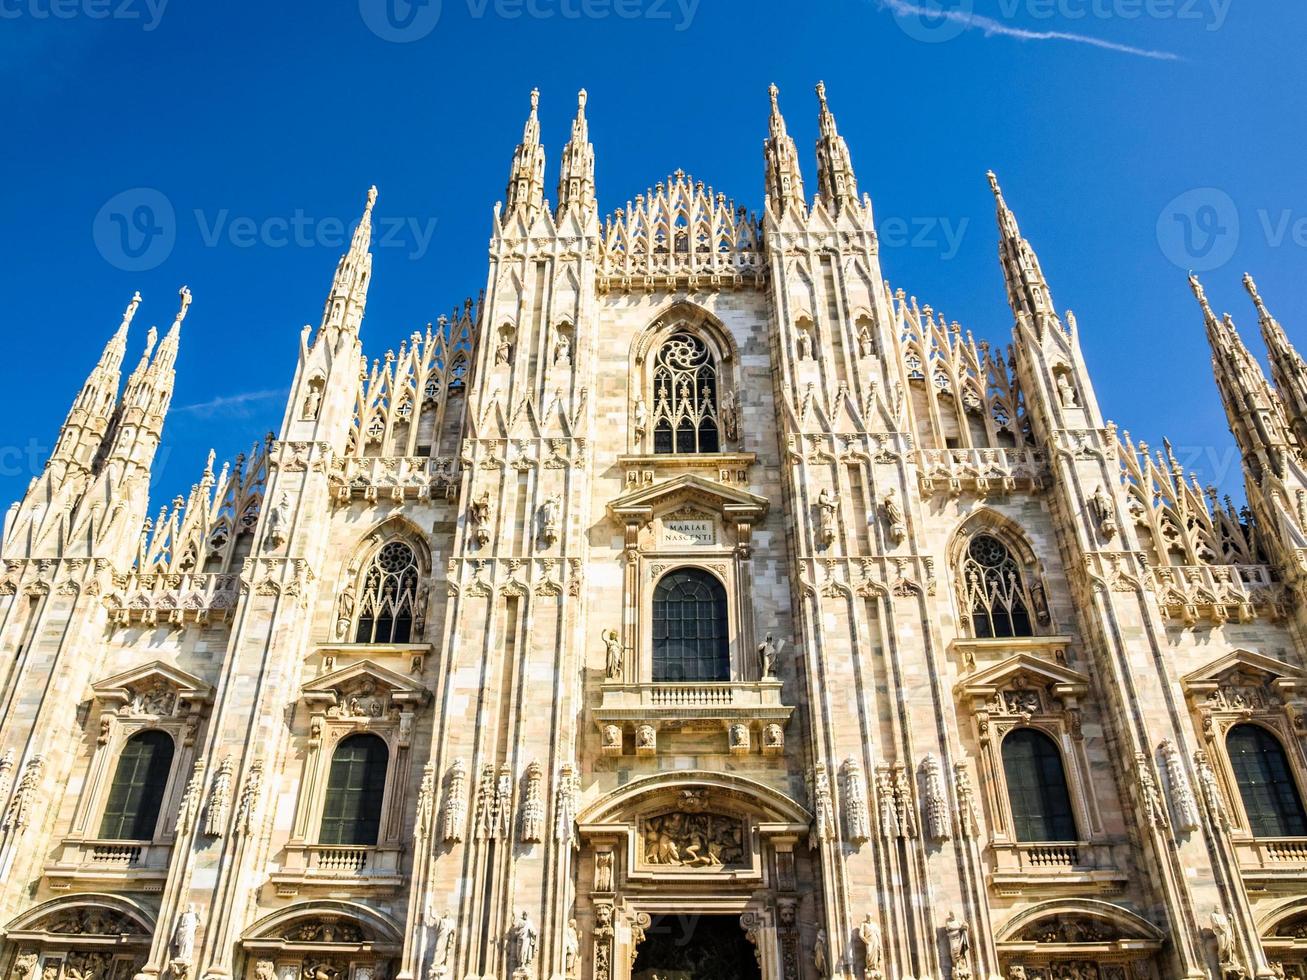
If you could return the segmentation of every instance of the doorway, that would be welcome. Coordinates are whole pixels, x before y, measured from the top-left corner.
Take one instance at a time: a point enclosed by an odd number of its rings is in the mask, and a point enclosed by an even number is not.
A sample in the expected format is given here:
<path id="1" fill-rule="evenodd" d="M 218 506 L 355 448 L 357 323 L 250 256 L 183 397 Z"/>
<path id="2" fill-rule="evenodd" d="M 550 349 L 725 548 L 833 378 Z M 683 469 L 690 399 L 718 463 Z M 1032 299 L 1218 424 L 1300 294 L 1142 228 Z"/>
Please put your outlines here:
<path id="1" fill-rule="evenodd" d="M 653 915 L 638 950 L 632 973 L 632 980 L 761 980 L 755 949 L 748 940 L 737 916 L 683 914 Z"/>

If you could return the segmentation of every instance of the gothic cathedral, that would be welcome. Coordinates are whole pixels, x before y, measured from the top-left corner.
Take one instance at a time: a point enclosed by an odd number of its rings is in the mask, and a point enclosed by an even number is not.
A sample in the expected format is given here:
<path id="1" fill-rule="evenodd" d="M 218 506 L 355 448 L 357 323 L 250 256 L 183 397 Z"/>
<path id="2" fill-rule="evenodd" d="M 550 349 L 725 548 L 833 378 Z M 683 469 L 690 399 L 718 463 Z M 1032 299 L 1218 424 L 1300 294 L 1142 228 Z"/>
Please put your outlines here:
<path id="1" fill-rule="evenodd" d="M 583 92 L 550 204 L 535 99 L 494 221 L 484 293 L 369 363 L 359 335 L 371 278 L 372 191 L 316 329 L 304 328 L 282 427 L 150 519 L 147 486 L 169 404 L 188 291 L 170 329 L 119 385 L 137 295 L 74 402 L 46 467 L 5 518 L 0 589 L 0 971 L 14 980 L 1269 980 L 1307 973 L 1307 367 L 1249 280 L 1271 376 L 1192 281 L 1247 485 L 1246 509 L 1203 489 L 1175 460 L 1105 422 L 1077 340 L 993 175 L 1001 266 L 1014 319 L 1011 343 L 991 347 L 884 282 L 872 212 L 820 85 L 816 194 L 810 198 L 773 87 L 761 216 L 679 172 L 600 221 Z"/>

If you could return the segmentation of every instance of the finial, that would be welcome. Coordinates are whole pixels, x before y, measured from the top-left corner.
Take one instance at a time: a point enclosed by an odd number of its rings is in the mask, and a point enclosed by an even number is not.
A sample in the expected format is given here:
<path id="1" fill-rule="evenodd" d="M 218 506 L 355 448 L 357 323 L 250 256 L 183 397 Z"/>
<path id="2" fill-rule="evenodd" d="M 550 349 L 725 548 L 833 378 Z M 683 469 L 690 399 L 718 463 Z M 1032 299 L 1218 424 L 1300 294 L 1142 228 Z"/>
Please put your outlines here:
<path id="1" fill-rule="evenodd" d="M 818 81 L 816 88 L 816 93 L 823 109 L 827 108 L 827 100 L 826 89 L 824 81 Z"/>
<path id="2" fill-rule="evenodd" d="M 370 213 L 375 205 L 378 195 L 378 190 L 376 185 L 372 185 L 369 189 L 367 194 L 366 211 Z"/>
<path id="3" fill-rule="evenodd" d="M 1201 307 L 1205 315 L 1210 319 L 1215 319 L 1214 314 L 1209 303 L 1203 286 L 1195 273 L 1191 271 L 1189 275 L 1189 281 L 1191 288 Z"/>
<path id="4" fill-rule="evenodd" d="M 779 90 L 777 85 L 774 82 L 769 85 L 769 93 L 770 99 L 773 109 L 778 109 L 778 100 Z"/>
<path id="5" fill-rule="evenodd" d="M 124 313 L 122 324 L 125 327 L 130 325 L 142 300 L 140 292 L 136 290 Z"/>
<path id="6" fill-rule="evenodd" d="M 532 112 L 538 111 L 540 93 L 538 87 L 537 88 L 533 88 L 530 94 L 531 106 Z"/>
<path id="7" fill-rule="evenodd" d="M 211 448 L 208 454 L 205 472 L 205 476 L 211 478 L 213 475 L 213 469 L 216 456 L 215 450 Z"/>
<path id="8" fill-rule="evenodd" d="M 987 171 L 987 177 L 993 194 L 997 197 L 1002 197 L 1002 192 L 997 177 L 994 171 L 992 169 Z"/>
<path id="9" fill-rule="evenodd" d="M 1250 273 L 1246 273 L 1243 278 L 1243 283 L 1246 289 L 1253 301 L 1260 315 L 1267 317 L 1268 313 L 1264 303 L 1253 278 Z"/>
<path id="10" fill-rule="evenodd" d="M 588 101 L 588 94 L 586 89 L 583 88 L 578 91 L 578 107 L 580 110 L 584 110 Z"/>
<path id="11" fill-rule="evenodd" d="M 174 328 L 179 327 L 186 316 L 192 301 L 192 294 L 187 286 L 183 286 L 179 291 L 180 301 L 181 305 L 174 322 Z"/>

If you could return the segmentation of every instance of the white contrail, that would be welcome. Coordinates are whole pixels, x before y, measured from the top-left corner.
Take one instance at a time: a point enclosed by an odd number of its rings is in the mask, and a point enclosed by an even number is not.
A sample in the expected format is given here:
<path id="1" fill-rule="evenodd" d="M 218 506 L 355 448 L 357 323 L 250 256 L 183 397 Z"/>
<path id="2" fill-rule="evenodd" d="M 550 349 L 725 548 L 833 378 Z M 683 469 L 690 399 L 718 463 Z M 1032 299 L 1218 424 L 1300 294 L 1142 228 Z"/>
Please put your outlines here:
<path id="1" fill-rule="evenodd" d="M 1035 31 L 1012 26 L 990 17 L 963 10 L 936 9 L 920 6 L 907 0 L 878 0 L 879 4 L 888 8 L 896 15 L 920 16 L 943 19 L 962 25 L 965 29 L 978 30 L 988 36 L 1003 36 L 1032 41 L 1063 41 L 1087 45 L 1111 51 L 1158 60 L 1176 61 L 1181 60 L 1178 55 L 1167 51 L 1140 48 L 1076 33 L 1060 31 Z"/>

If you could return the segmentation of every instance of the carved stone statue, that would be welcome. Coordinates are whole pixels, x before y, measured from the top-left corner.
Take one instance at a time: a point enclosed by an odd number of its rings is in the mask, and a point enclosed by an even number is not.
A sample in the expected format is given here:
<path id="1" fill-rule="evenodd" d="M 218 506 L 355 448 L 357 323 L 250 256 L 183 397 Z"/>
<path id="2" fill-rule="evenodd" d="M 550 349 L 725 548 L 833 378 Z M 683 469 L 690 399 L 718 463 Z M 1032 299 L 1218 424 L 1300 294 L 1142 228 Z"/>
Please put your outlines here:
<path id="1" fill-rule="evenodd" d="M 813 357 L 813 347 L 811 335 L 805 330 L 799 330 L 797 341 L 798 355 L 800 360 L 811 360 Z"/>
<path id="2" fill-rule="evenodd" d="M 517 973 L 528 974 L 535 960 L 538 947 L 538 933 L 527 911 L 523 910 L 510 933 L 510 941 Z"/>
<path id="3" fill-rule="evenodd" d="M 559 523 L 562 504 L 561 495 L 552 495 L 540 506 L 541 538 L 546 546 L 552 545 L 559 539 Z"/>
<path id="4" fill-rule="evenodd" d="M 193 904 L 188 904 L 177 920 L 172 939 L 174 961 L 190 965 L 194 960 L 195 941 L 199 923 L 199 917 Z"/>
<path id="5" fill-rule="evenodd" d="M 255 974 L 255 980 L 274 980 L 275 976 L 275 965 L 273 961 L 269 960 L 259 960 L 256 965 Z"/>
<path id="6" fill-rule="evenodd" d="M 1073 384 L 1068 374 L 1064 372 L 1058 374 L 1056 383 L 1062 407 L 1070 409 L 1079 407 L 1078 396 Z"/>
<path id="7" fill-rule="evenodd" d="M 488 490 L 470 504 L 470 515 L 474 528 L 473 534 L 476 542 L 483 547 L 490 539 L 490 528 L 489 530 L 491 502 Z"/>
<path id="8" fill-rule="evenodd" d="M 874 342 L 870 330 L 865 327 L 861 330 L 858 339 L 861 357 L 870 357 L 874 355 Z"/>
<path id="9" fill-rule="evenodd" d="M 728 389 L 721 394 L 719 409 L 719 416 L 721 421 L 723 434 L 728 442 L 736 442 L 739 438 L 739 429 L 740 413 L 737 399 L 733 390 Z"/>
<path id="10" fill-rule="evenodd" d="M 624 668 L 624 649 L 616 630 L 608 630 L 601 635 L 605 644 L 606 652 L 606 664 L 605 673 L 608 680 L 621 680 Z"/>
<path id="11" fill-rule="evenodd" d="M 784 641 L 779 644 L 774 642 L 772 636 L 768 634 L 763 643 L 759 644 L 758 649 L 759 674 L 761 679 L 768 680 L 777 678 L 779 654 Z"/>
<path id="12" fill-rule="evenodd" d="M 881 931 L 872 914 L 867 912 L 858 930 L 859 935 L 864 947 L 864 953 L 865 975 L 868 980 L 875 980 L 882 976 L 881 970 L 883 963 L 883 940 Z"/>
<path id="13" fill-rule="evenodd" d="M 886 493 L 881 502 L 881 511 L 888 528 L 888 532 L 891 539 L 896 544 L 900 543 L 906 538 L 907 532 L 905 514 L 897 498 L 896 490 L 890 489 Z"/>
<path id="14" fill-rule="evenodd" d="M 451 950 L 455 927 L 454 919 L 449 912 L 445 910 L 435 921 L 433 926 L 432 953 L 431 967 L 436 968 L 446 966 Z"/>
<path id="15" fill-rule="evenodd" d="M 554 364 L 569 364 L 571 359 L 571 344 L 566 334 L 560 333 L 554 347 Z"/>
<path id="16" fill-rule="evenodd" d="M 279 547 L 285 542 L 288 519 L 289 501 L 287 494 L 283 492 L 269 514 L 265 543 L 269 550 Z"/>
<path id="17" fill-rule="evenodd" d="M 305 401 L 302 416 L 304 420 L 316 420 L 320 412 L 323 395 L 319 382 L 311 380 L 309 391 Z"/>
<path id="18" fill-rule="evenodd" d="M 615 725 L 606 725 L 603 730 L 603 746 L 606 751 L 615 751 L 620 753 L 623 741 L 621 728 Z"/>
<path id="19" fill-rule="evenodd" d="M 565 970 L 566 976 L 573 977 L 578 976 L 579 970 L 580 939 L 576 919 L 572 918 L 568 923 L 565 931 L 563 945 Z"/>
<path id="20" fill-rule="evenodd" d="M 813 950 L 813 961 L 819 978 L 826 978 L 829 974 L 829 962 L 827 946 L 827 938 L 825 930 L 818 930 Z"/>
<path id="21" fill-rule="evenodd" d="M 496 365 L 508 365 L 512 351 L 512 344 L 505 336 L 500 342 L 496 349 L 495 358 Z"/>
<path id="22" fill-rule="evenodd" d="M 643 397 L 637 400 L 634 409 L 634 430 L 637 438 L 644 436 L 647 430 L 648 416 L 648 410 L 647 405 Z"/>
<path id="23" fill-rule="evenodd" d="M 1210 918 L 1210 925 L 1214 940 L 1219 964 L 1224 968 L 1234 964 L 1234 938 L 1233 931 L 1229 918 L 1219 909 L 1213 909 Z"/>
<path id="24" fill-rule="evenodd" d="M 1110 540 L 1116 535 L 1118 529 L 1111 500 L 1106 493 L 1104 487 L 1100 485 L 1091 497 L 1089 503 L 1089 508 L 1103 538 Z"/>
<path id="25" fill-rule="evenodd" d="M 968 925 L 958 917 L 956 911 L 951 911 L 944 925 L 944 930 L 949 944 L 951 963 L 951 976 L 956 980 L 962 980 L 971 976 L 969 964 L 970 938 Z"/>
<path id="26" fill-rule="evenodd" d="M 837 504 L 835 496 L 829 488 L 823 488 L 818 497 L 817 503 L 820 538 L 823 545 L 828 546 L 836 539 L 835 521 Z"/>

